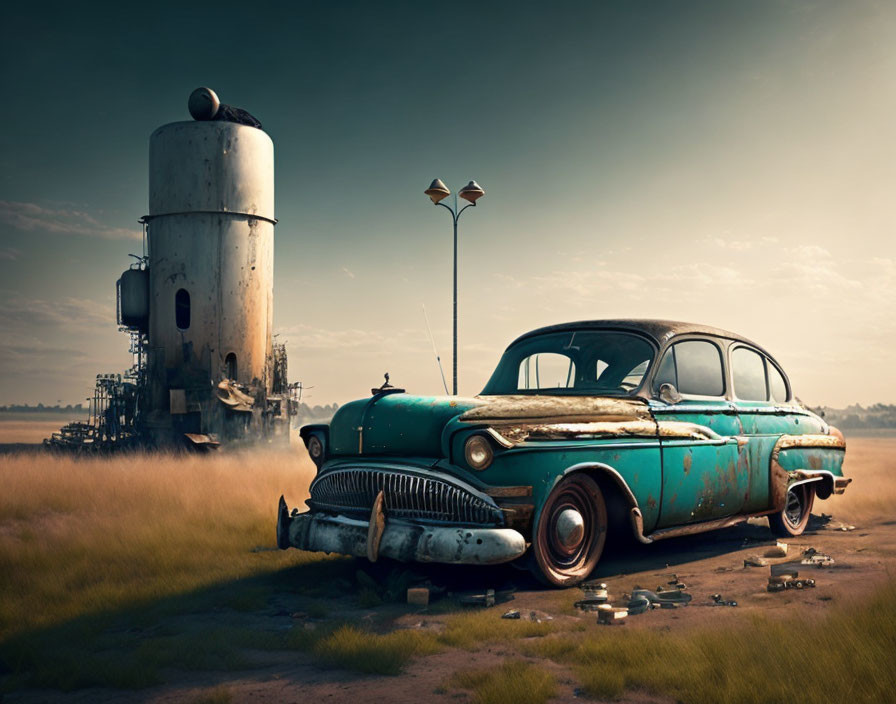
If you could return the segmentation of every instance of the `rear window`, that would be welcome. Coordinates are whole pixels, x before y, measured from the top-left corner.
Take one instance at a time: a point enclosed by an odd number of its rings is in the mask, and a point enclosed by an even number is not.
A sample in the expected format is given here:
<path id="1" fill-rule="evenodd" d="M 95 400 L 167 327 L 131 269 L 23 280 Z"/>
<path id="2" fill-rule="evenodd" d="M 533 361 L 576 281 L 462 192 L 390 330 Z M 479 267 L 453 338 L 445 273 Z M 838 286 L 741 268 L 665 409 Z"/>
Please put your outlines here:
<path id="1" fill-rule="evenodd" d="M 766 384 L 766 367 L 764 358 L 756 352 L 740 346 L 731 353 L 732 375 L 735 395 L 741 400 L 762 401 L 768 401 L 768 392 Z"/>
<path id="2" fill-rule="evenodd" d="M 768 372 L 769 387 L 772 400 L 779 402 L 784 402 L 788 400 L 787 386 L 783 376 L 774 364 L 766 360 Z"/>

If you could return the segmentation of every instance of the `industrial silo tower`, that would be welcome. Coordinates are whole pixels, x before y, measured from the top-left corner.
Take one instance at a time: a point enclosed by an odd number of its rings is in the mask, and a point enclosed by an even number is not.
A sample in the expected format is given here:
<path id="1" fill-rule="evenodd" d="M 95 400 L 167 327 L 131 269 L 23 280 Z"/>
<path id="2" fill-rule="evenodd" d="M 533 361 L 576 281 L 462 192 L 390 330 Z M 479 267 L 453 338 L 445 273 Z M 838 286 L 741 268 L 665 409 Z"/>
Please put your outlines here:
<path id="1" fill-rule="evenodd" d="M 286 377 L 286 351 L 272 339 L 274 226 L 274 152 L 272 140 L 249 113 L 221 104 L 212 90 L 200 88 L 190 96 L 189 109 L 195 120 L 165 124 L 151 135 L 149 159 L 149 214 L 144 217 L 148 253 L 141 266 L 126 271 L 119 283 L 119 323 L 138 334 L 145 359 L 142 383 L 141 423 L 145 434 L 159 445 L 188 438 L 195 443 L 208 443 L 288 435 L 289 417 L 295 406 Z"/>

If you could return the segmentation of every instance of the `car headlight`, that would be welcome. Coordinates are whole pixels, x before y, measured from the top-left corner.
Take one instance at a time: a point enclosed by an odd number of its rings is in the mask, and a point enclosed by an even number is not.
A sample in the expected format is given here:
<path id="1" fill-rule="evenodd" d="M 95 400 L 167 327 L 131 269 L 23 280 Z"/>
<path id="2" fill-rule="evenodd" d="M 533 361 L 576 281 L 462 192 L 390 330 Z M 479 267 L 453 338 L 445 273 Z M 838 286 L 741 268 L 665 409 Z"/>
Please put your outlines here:
<path id="1" fill-rule="evenodd" d="M 494 457 L 494 453 L 488 440 L 483 435 L 474 435 L 467 440 L 465 444 L 465 458 L 468 465 L 476 470 L 485 470 L 492 462 Z"/>
<path id="2" fill-rule="evenodd" d="M 322 464 L 324 456 L 324 447 L 320 438 L 316 435 L 312 435 L 308 438 L 307 447 L 309 455 L 314 463 L 318 466 Z"/>

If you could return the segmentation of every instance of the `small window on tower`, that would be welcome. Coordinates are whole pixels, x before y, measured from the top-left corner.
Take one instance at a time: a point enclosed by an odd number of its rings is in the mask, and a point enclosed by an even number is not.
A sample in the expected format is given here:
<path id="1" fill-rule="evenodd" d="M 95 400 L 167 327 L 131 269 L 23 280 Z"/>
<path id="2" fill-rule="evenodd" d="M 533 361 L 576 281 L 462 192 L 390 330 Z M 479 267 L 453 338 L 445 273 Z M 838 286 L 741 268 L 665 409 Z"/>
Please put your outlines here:
<path id="1" fill-rule="evenodd" d="M 191 318 L 190 297 L 189 293 L 184 289 L 180 289 L 176 292 L 175 301 L 175 315 L 177 328 L 184 331 L 190 327 Z"/>
<path id="2" fill-rule="evenodd" d="M 225 356 L 225 368 L 226 374 L 229 379 L 236 380 L 238 371 L 237 366 L 237 359 L 235 354 L 231 352 Z"/>

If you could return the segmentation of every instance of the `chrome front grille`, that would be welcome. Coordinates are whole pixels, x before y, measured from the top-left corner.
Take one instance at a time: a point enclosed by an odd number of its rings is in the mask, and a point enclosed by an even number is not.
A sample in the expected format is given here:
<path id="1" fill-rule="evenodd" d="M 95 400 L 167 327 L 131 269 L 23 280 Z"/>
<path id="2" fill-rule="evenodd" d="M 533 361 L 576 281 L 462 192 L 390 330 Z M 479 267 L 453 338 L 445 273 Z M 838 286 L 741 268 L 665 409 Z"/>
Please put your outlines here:
<path id="1" fill-rule="evenodd" d="M 376 496 L 383 491 L 385 516 L 426 522 L 459 525 L 503 525 L 503 512 L 487 497 L 479 496 L 472 490 L 447 478 L 378 468 L 354 467 L 330 471 L 318 477 L 311 485 L 308 503 L 314 509 L 331 511 L 347 515 L 368 518 Z"/>

